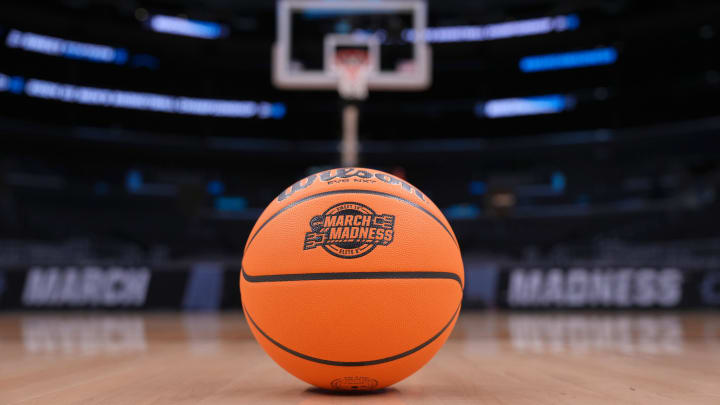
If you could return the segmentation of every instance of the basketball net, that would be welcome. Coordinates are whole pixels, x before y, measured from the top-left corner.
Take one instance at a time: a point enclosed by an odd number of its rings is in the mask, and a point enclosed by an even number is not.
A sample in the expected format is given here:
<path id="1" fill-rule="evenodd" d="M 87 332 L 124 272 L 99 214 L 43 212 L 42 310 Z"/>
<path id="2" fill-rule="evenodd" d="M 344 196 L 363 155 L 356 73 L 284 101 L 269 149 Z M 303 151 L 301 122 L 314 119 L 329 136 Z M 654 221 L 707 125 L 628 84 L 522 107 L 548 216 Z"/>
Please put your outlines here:
<path id="1" fill-rule="evenodd" d="M 372 65 L 370 60 L 369 51 L 362 49 L 344 49 L 336 51 L 335 60 L 335 68 L 338 75 L 338 91 L 343 98 L 349 100 L 365 100 L 368 96 L 368 79 Z"/>

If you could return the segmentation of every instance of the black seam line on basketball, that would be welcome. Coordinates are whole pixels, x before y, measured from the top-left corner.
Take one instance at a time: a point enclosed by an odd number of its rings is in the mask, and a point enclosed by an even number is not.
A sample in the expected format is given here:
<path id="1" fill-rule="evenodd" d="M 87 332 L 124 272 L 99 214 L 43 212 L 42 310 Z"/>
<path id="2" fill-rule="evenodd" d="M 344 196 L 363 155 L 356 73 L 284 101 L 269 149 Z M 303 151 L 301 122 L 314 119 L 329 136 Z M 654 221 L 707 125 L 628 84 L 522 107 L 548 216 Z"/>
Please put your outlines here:
<path id="1" fill-rule="evenodd" d="M 442 221 L 425 208 L 414 202 L 392 194 L 382 192 L 367 190 L 336 190 L 312 195 L 294 202 L 286 206 L 279 210 L 266 220 L 251 237 L 244 251 L 248 249 L 255 238 L 259 233 L 267 224 L 281 213 L 302 203 L 314 199 L 330 195 L 345 194 L 364 194 L 375 195 L 395 199 L 408 204 L 424 212 L 431 217 L 443 227 L 455 244 L 459 247 L 458 243 L 451 231 L 442 222 Z"/>
<path id="2" fill-rule="evenodd" d="M 254 276 L 247 273 L 244 268 L 241 268 L 242 275 L 245 280 L 251 283 L 274 282 L 312 281 L 321 280 L 348 280 L 371 279 L 443 279 L 454 280 L 462 287 L 462 282 L 460 278 L 457 274 L 449 272 L 418 271 L 398 272 L 394 271 L 378 272 L 349 272 L 327 273 L 309 273 L 268 275 Z"/>
<path id="3" fill-rule="evenodd" d="M 298 352 L 285 346 L 268 336 L 255 322 L 244 305 L 243 308 L 247 317 L 256 329 L 267 339 L 277 347 L 295 356 L 309 361 L 328 365 L 337 366 L 354 367 L 375 365 L 390 362 L 410 355 L 422 349 L 430 344 L 442 335 L 452 323 L 456 317 L 460 309 L 460 303 L 450 320 L 439 332 L 429 339 L 418 346 L 399 354 L 392 356 L 375 360 L 365 361 L 336 361 L 317 358 Z"/>

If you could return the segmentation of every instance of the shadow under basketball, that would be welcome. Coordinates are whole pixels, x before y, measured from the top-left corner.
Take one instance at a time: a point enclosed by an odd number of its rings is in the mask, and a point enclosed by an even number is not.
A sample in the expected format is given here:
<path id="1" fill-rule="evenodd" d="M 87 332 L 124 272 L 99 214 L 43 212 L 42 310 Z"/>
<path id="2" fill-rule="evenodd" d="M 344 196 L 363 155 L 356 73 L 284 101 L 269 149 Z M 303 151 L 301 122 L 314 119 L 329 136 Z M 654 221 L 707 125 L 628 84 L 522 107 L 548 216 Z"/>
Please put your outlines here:
<path id="1" fill-rule="evenodd" d="M 370 391 L 355 390 L 341 391 L 328 390 L 320 388 L 312 387 L 305 390 L 301 395 L 302 399 L 299 405 L 319 405 L 343 403 L 354 404 L 377 404 L 379 403 L 389 405 L 406 405 L 406 403 L 402 398 L 402 392 L 395 388 L 391 387 Z"/>

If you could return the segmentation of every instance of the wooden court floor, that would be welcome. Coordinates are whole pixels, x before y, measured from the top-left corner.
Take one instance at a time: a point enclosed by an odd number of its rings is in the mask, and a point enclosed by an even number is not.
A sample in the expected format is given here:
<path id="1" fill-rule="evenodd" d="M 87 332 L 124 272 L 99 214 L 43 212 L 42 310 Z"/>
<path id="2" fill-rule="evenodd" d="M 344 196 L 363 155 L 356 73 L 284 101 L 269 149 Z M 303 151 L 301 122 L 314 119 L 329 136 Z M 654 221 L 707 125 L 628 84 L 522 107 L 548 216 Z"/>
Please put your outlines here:
<path id="1" fill-rule="evenodd" d="M 253 339 L 241 314 L 67 314 L 21 313 L 0 314 L 0 404 L 301 404 L 386 404 L 390 405 L 431 404 L 720 404 L 720 312 L 625 313 L 522 313 L 464 312 L 449 342 L 425 368 L 396 386 L 370 395 L 336 395 L 314 390 L 276 366 Z"/>

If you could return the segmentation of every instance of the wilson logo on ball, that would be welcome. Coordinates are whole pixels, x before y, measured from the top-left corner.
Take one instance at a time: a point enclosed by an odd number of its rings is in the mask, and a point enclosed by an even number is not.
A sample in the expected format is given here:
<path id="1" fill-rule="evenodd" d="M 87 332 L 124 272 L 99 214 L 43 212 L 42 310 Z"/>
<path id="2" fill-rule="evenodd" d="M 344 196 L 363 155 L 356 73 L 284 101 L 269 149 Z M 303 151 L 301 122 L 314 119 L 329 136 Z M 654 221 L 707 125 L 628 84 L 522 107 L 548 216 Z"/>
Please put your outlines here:
<path id="1" fill-rule="evenodd" d="M 355 258 L 363 256 L 371 252 L 377 245 L 386 246 L 393 242 L 394 232 L 395 216 L 386 214 L 378 215 L 370 208 L 362 204 L 353 202 L 347 202 L 334 205 L 320 215 L 315 216 L 309 221 L 311 232 L 305 233 L 304 250 L 314 249 L 320 246 L 329 253 L 340 258 Z"/>

